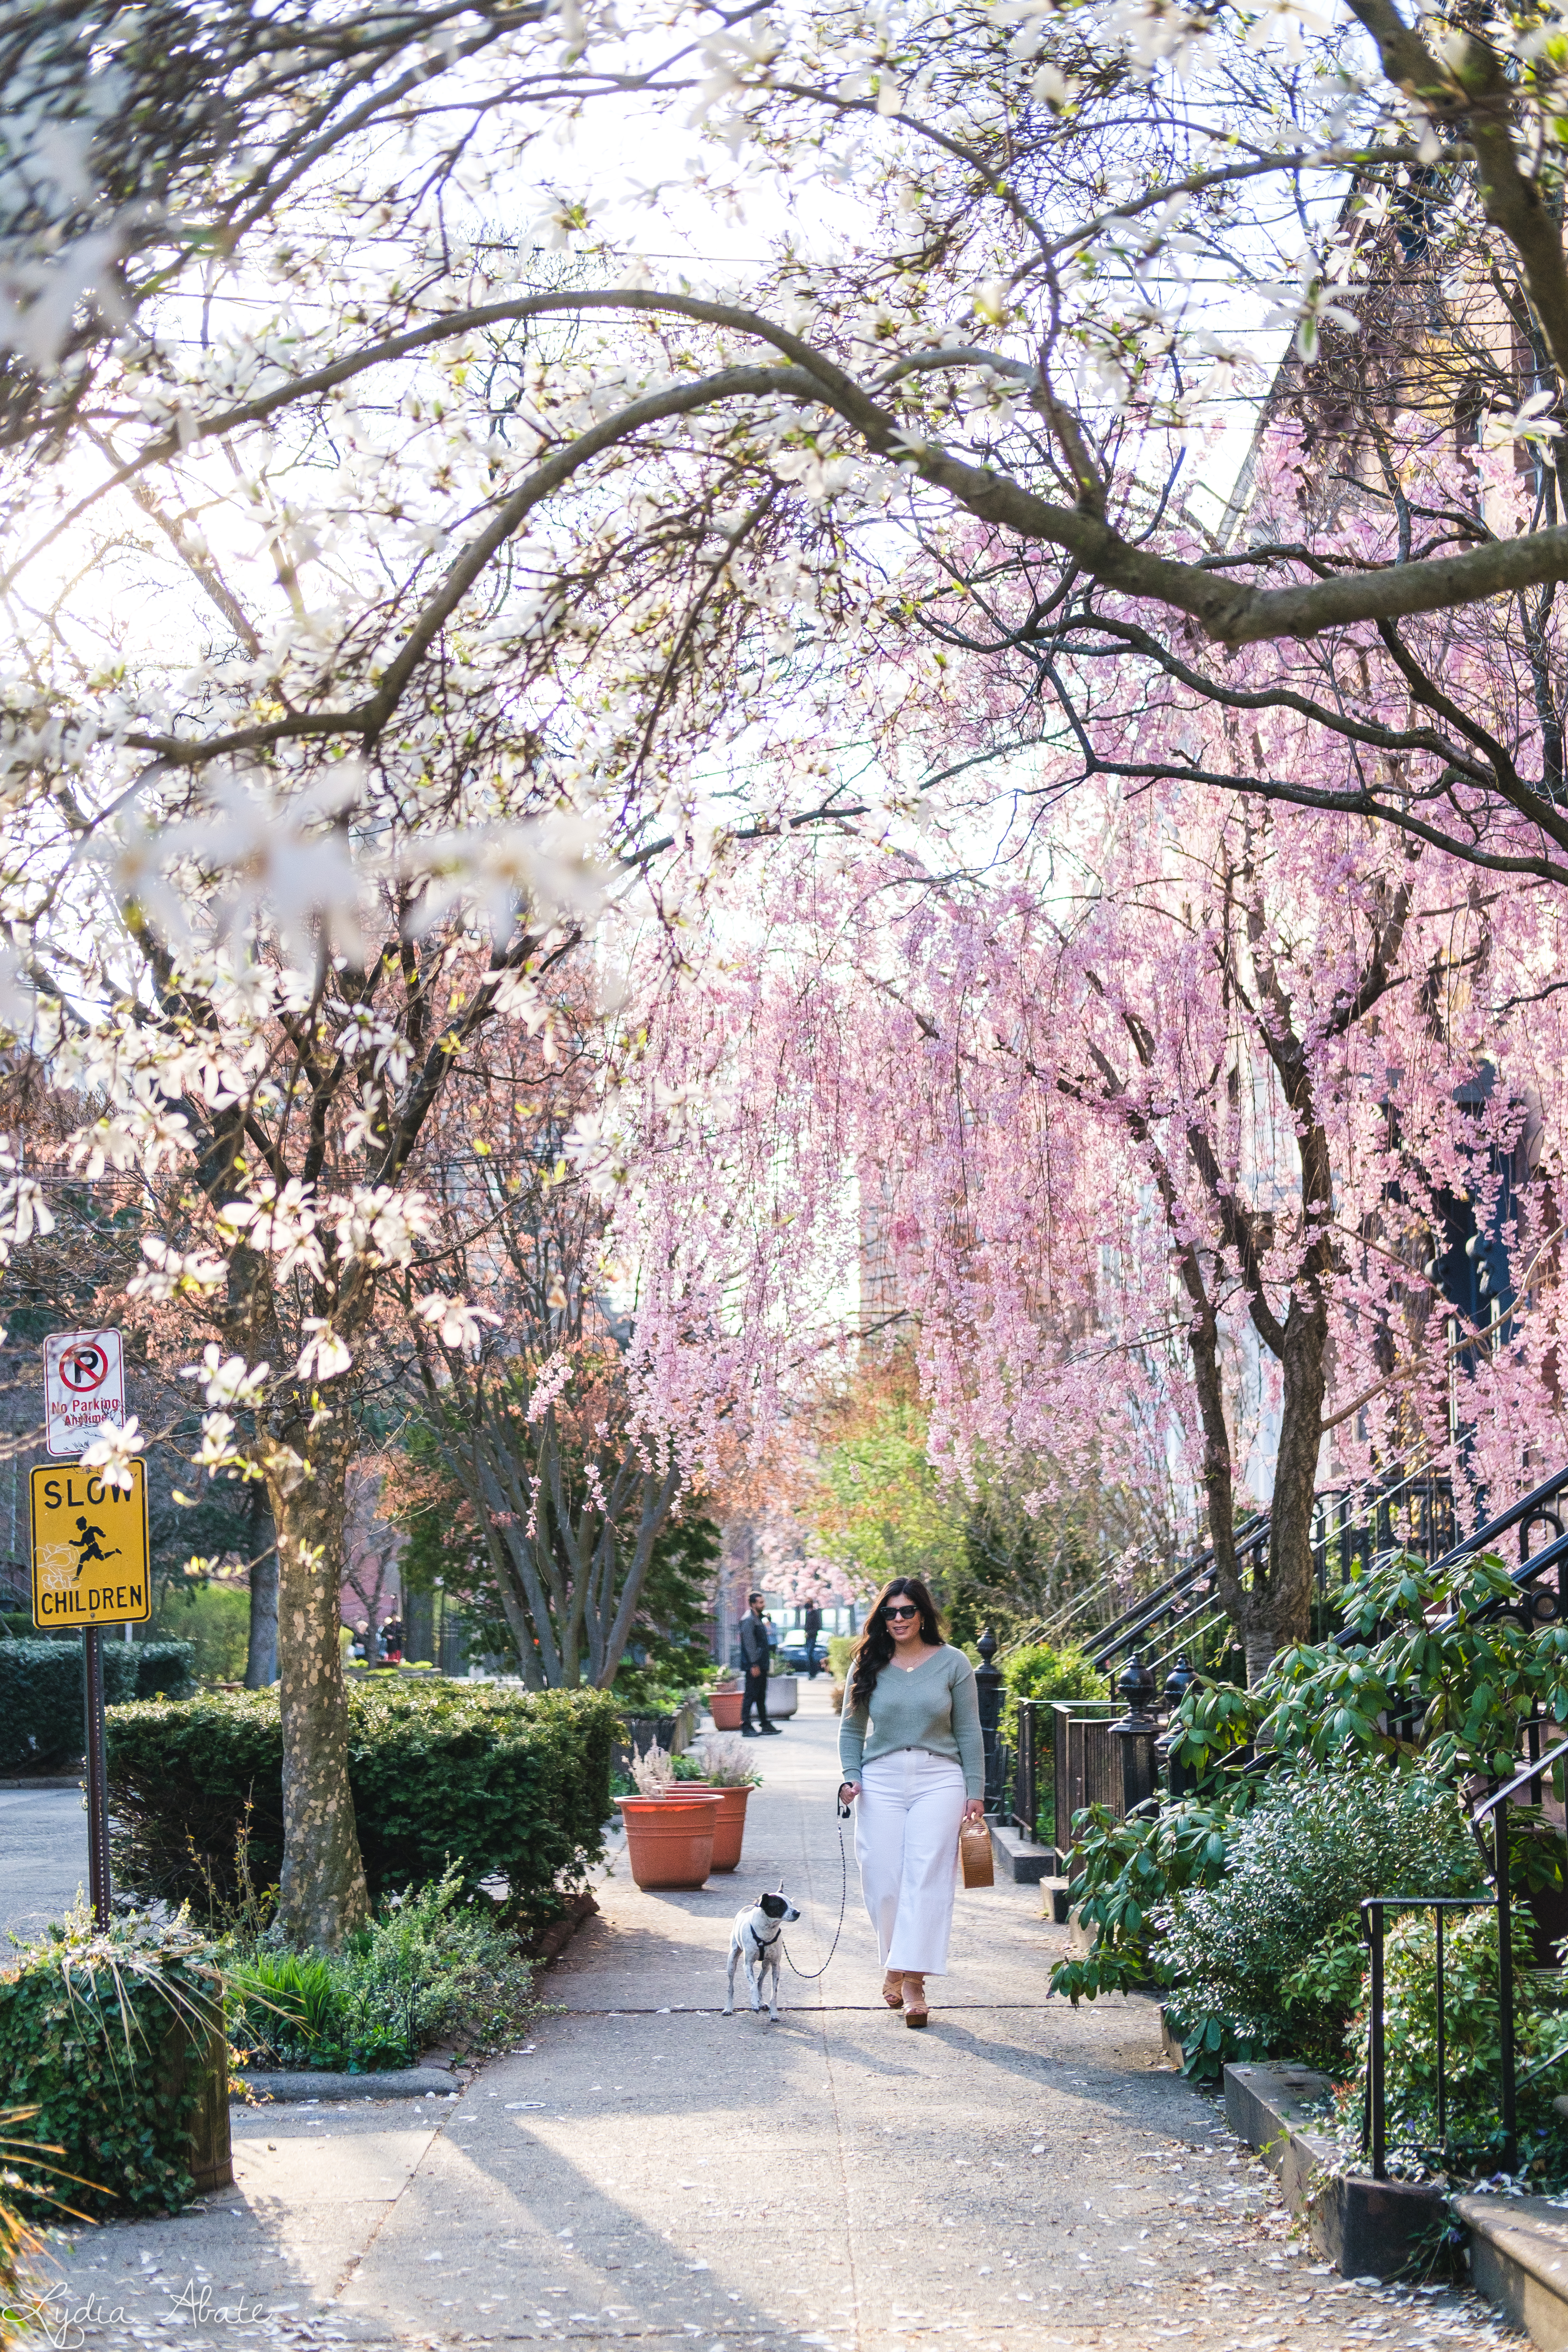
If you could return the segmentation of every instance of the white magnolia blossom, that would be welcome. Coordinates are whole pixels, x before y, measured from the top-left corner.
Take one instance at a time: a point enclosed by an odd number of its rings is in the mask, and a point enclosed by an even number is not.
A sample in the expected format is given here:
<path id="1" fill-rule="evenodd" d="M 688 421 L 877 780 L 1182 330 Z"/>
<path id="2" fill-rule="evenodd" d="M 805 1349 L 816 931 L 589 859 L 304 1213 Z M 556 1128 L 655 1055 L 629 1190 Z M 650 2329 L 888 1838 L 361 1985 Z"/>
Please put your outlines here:
<path id="1" fill-rule="evenodd" d="M 453 1349 L 468 1350 L 477 1349 L 482 1337 L 481 1325 L 500 1326 L 501 1317 L 489 1310 L 468 1303 L 462 1297 L 433 1293 L 415 1302 L 412 1311 L 416 1318 L 431 1328 L 443 1345 Z"/>
<path id="2" fill-rule="evenodd" d="M 310 1338 L 298 1360 L 298 1371 L 300 1378 L 323 1382 L 337 1377 L 350 1369 L 353 1360 L 352 1352 L 326 1318 L 307 1318 L 303 1326 Z"/>
<path id="3" fill-rule="evenodd" d="M 0 1265 L 7 1262 L 12 1249 L 27 1242 L 36 1234 L 46 1235 L 54 1230 L 55 1220 L 37 1181 L 24 1172 L 17 1159 L 6 1141 L 0 1141 Z"/>
<path id="4" fill-rule="evenodd" d="M 127 1284 L 127 1296 L 162 1305 L 183 1294 L 209 1295 L 224 1285 L 227 1271 L 225 1261 L 201 1250 L 183 1253 L 156 1235 L 144 1235 L 139 1244 L 149 1266 L 138 1271 Z"/>
<path id="5" fill-rule="evenodd" d="M 229 1466 L 236 1459 L 232 1442 L 237 1424 L 233 1416 L 220 1411 L 212 1411 L 204 1415 L 202 1426 L 202 1444 L 195 1458 L 197 1466 L 211 1470 Z"/>
<path id="6" fill-rule="evenodd" d="M 225 1359 L 217 1343 L 210 1341 L 204 1349 L 201 1364 L 181 1368 L 180 1378 L 203 1381 L 206 1403 L 211 1407 L 253 1403 L 263 1391 L 271 1368 L 266 1360 L 248 1367 L 244 1358 L 237 1354 Z"/>
<path id="7" fill-rule="evenodd" d="M 1517 439 L 1542 447 L 1563 434 L 1563 425 L 1552 413 L 1559 398 L 1554 389 L 1544 389 L 1531 395 L 1512 414 L 1489 413 L 1482 425 L 1482 446 L 1489 454 L 1507 450 Z"/>
<path id="8" fill-rule="evenodd" d="M 273 1259 L 275 1274 L 281 1279 L 300 1268 L 317 1277 L 325 1271 L 325 1255 L 316 1234 L 317 1220 L 311 1186 L 293 1178 L 280 1189 L 269 1179 L 258 1182 L 248 1199 L 226 1201 L 218 1211 L 218 1232 L 232 1240 L 243 1235 L 248 1246 Z"/>
<path id="9" fill-rule="evenodd" d="M 126 1101 L 117 1115 L 101 1118 L 84 1128 L 71 1144 L 72 1165 L 89 1181 L 96 1181 L 109 1167 L 120 1171 L 141 1166 L 151 1175 L 185 1156 L 193 1140 L 188 1122 L 184 1114 L 171 1109 L 163 1100 L 151 1097 Z"/>
<path id="10" fill-rule="evenodd" d="M 82 1467 L 100 1472 L 106 1485 L 129 1492 L 135 1485 L 130 1465 L 144 1450 L 145 1439 L 140 1434 L 139 1415 L 130 1415 L 122 1425 L 110 1421 L 100 1423 L 97 1433 L 79 1456 Z"/>
<path id="11" fill-rule="evenodd" d="M 328 1203 L 339 1251 L 343 1259 L 363 1259 L 378 1267 L 405 1267 L 412 1262 L 417 1242 L 433 1227 L 434 1213 L 430 1202 L 417 1191 L 381 1187 L 356 1187 L 350 1196 Z"/>

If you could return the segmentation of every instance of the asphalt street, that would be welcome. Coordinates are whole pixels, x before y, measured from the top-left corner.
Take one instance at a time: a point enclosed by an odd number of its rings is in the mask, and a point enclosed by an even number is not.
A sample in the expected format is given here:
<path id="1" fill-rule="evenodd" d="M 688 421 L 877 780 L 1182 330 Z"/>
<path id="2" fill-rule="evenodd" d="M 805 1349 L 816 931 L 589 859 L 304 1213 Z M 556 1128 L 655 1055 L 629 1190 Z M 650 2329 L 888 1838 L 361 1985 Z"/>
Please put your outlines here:
<path id="1" fill-rule="evenodd" d="M 24 1790 L 0 1788 L 0 1958 L 71 1907 L 88 1877 L 88 1822 L 80 1789 L 75 1788 Z"/>

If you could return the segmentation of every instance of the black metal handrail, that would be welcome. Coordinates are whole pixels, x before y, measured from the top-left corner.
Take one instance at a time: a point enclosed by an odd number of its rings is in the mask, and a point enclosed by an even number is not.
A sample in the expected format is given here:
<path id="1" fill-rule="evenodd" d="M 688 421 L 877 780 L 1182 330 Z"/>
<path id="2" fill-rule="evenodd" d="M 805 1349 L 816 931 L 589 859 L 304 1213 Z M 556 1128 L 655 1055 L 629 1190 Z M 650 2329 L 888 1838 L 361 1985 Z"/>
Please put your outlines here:
<path id="1" fill-rule="evenodd" d="M 1529 1557 L 1524 1549 L 1528 1528 L 1539 1519 L 1553 1526 L 1560 1539 L 1567 1533 L 1561 1515 L 1548 1510 L 1543 1506 L 1558 1499 L 1568 1487 L 1568 1466 L 1525 1495 L 1507 1510 L 1497 1515 L 1460 1544 L 1456 1545 L 1433 1564 L 1434 1570 L 1442 1570 L 1492 1545 L 1497 1538 L 1518 1527 L 1520 1533 L 1521 1560 Z"/>
<path id="2" fill-rule="evenodd" d="M 1415 1503 L 1425 1509 L 1429 1528 L 1436 1517 L 1435 1501 L 1443 1500 L 1451 1517 L 1452 1503 L 1446 1482 L 1426 1467 L 1362 1489 L 1326 1490 L 1316 1497 L 1314 1508 L 1321 1528 L 1313 1538 L 1319 1591 L 1327 1590 L 1329 1552 L 1339 1549 L 1341 1584 L 1345 1580 L 1352 1537 L 1371 1530 L 1385 1550 L 1392 1549 L 1394 1515 Z M 1145 1647 L 1152 1633 L 1168 1632 L 1174 1639 L 1173 1603 L 1212 1591 L 1214 1547 L 1205 1547 L 1155 1591 L 1136 1601 L 1099 1633 L 1087 1652 L 1095 1666 L 1104 1669 L 1124 1650 Z M 1487 1527 L 1474 1541 L 1489 1540 L 1498 1530 L 1541 1513 L 1538 1506 L 1568 1486 L 1567 1469 Z M 1269 1538 L 1272 1517 L 1266 1511 L 1250 1517 L 1237 1529 L 1233 1540 L 1239 1562 L 1254 1557 Z M 1192 1622 L 1202 1612 L 1196 1606 L 1179 1621 L 1187 1647 L 1200 1628 Z M 1445 1561 L 1463 1558 L 1474 1544 L 1466 1544 L 1443 1555 Z M 1217 1604 L 1206 1613 L 1211 1622 L 1224 1616 Z"/>
<path id="3" fill-rule="evenodd" d="M 1568 1738 L 1541 1755 L 1530 1759 L 1510 1779 L 1477 1803 L 1470 1813 L 1470 1826 L 1480 1844 L 1482 1824 L 1490 1817 L 1490 1895 L 1444 1898 L 1402 1895 L 1364 1898 L 1361 1907 L 1371 1947 L 1368 2072 L 1363 2144 L 1369 2142 L 1373 2179 L 1385 2179 L 1384 2082 L 1385 2078 L 1385 2021 L 1384 2014 L 1384 1914 L 1390 1909 L 1431 1909 L 1437 1916 L 1436 1967 L 1437 2027 L 1436 2053 L 1439 2144 L 1446 2136 L 1442 1912 L 1450 1908 L 1496 1907 L 1499 1937 L 1500 2105 L 1505 2160 L 1510 2172 L 1517 2160 L 1517 2065 L 1511 1921 L 1512 1904 L 1506 1808 L 1522 1791 L 1534 1788 L 1568 1752 Z"/>
<path id="4" fill-rule="evenodd" d="M 1552 1622 L 1568 1607 L 1568 1535 L 1561 1535 L 1539 1551 L 1524 1555 L 1518 1568 L 1510 1571 L 1510 1580 L 1518 1591 L 1554 1568 L 1558 1574 L 1559 1591 L 1554 1612 L 1542 1617 L 1541 1622 Z M 1437 1565 L 1454 1565 L 1487 1548 L 1479 1541 Z M 1481 1620 L 1510 1606 L 1500 1596 L 1476 1612 Z M 1458 1621 L 1458 1611 L 1451 1612 L 1432 1629 L 1439 1633 L 1450 1631 Z"/>
<path id="5" fill-rule="evenodd" d="M 1313 1538 L 1319 1591 L 1327 1590 L 1329 1553 L 1340 1550 L 1342 1583 L 1349 1538 L 1371 1528 L 1380 1539 L 1379 1549 L 1393 1549 L 1393 1515 L 1415 1502 L 1434 1520 L 1439 1502 L 1452 1517 L 1452 1497 L 1447 1481 L 1425 1467 L 1362 1489 L 1328 1489 L 1316 1497 L 1322 1529 Z M 1087 1653 L 1101 1669 L 1124 1650 L 1143 1645 L 1149 1633 L 1160 1630 L 1172 1603 L 1207 1590 L 1215 1567 L 1213 1546 L 1201 1548 L 1161 1582 L 1096 1629 Z M 1564 1467 L 1432 1561 L 1434 1570 L 1447 1569 L 1517 1528 L 1523 1564 L 1530 1530 L 1539 1522 L 1550 1526 L 1558 1538 L 1568 1535 L 1568 1469 Z M 1052 1616 L 1025 1629 L 1008 1645 L 1009 1650 L 1039 1639 L 1057 1642 L 1106 1590 L 1108 1577 Z M 1268 1533 L 1271 1517 L 1266 1510 L 1243 1522 L 1233 1538 L 1239 1557 L 1247 1557 Z M 1196 1609 L 1180 1622 L 1188 1626 Z"/>
<path id="6" fill-rule="evenodd" d="M 1088 1654 L 1096 1667 L 1102 1669 L 1124 1648 L 1141 1648 L 1149 1633 L 1158 1629 L 1175 1603 L 1189 1599 L 1208 1583 L 1214 1573 L 1214 1547 L 1206 1547 L 1153 1592 L 1144 1597 L 1098 1634 Z M 1259 1515 L 1237 1530 L 1236 1546 L 1238 1559 L 1249 1557 L 1268 1540 L 1269 1522 L 1267 1515 Z"/>
<path id="7" fill-rule="evenodd" d="M 1443 1923 L 1446 1910 L 1500 1906 L 1495 1895 L 1458 1897 L 1377 1896 L 1364 1898 L 1360 1906 L 1365 1937 L 1371 1948 L 1367 2089 L 1363 2110 L 1363 2147 L 1370 2146 L 1373 2178 L 1385 2179 L 1385 2022 L 1384 2015 L 1384 1915 L 1389 1910 L 1431 1910 L 1436 1916 L 1436 2065 L 1437 2083 L 1437 2136 L 1440 2153 L 1447 2143 L 1447 2097 L 1445 2077 L 1445 1994 Z M 1505 1972 L 1500 1964 L 1500 2011 L 1503 2020 L 1503 2041 L 1506 2051 L 1504 2117 L 1510 2167 L 1513 2159 L 1512 2001 L 1511 1966 Z M 1506 1973 L 1506 1993 L 1500 1980 Z"/>

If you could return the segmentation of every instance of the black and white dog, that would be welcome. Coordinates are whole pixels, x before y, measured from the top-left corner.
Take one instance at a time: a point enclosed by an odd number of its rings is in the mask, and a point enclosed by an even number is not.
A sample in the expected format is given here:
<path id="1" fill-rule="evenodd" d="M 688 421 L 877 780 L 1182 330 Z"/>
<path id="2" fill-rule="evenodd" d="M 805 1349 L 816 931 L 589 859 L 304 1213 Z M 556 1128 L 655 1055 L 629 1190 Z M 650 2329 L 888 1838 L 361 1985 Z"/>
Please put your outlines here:
<path id="1" fill-rule="evenodd" d="M 740 1912 L 734 1921 L 729 1957 L 727 1993 L 723 2012 L 726 2017 L 734 2013 L 734 1982 L 737 1962 L 744 1960 L 752 2011 L 760 2014 L 763 1978 L 772 1969 L 772 1987 L 769 1996 L 769 2019 L 779 2021 L 778 1992 L 782 1938 L 785 1925 L 797 1921 L 802 1915 L 780 1892 L 762 1893 L 754 1907 Z"/>

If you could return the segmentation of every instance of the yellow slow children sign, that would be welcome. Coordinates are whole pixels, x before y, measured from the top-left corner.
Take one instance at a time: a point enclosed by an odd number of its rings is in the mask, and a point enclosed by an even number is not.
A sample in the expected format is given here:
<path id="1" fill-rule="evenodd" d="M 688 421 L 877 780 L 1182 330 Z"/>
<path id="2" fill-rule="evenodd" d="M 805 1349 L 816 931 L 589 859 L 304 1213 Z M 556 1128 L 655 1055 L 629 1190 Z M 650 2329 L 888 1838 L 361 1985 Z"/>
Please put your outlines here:
<path id="1" fill-rule="evenodd" d="M 151 1609 L 146 1500 L 143 1465 L 132 1461 L 131 1491 L 108 1485 L 101 1475 L 71 1465 L 40 1465 L 31 1472 L 33 1612 L 37 1626 L 78 1628 L 149 1619 Z"/>

